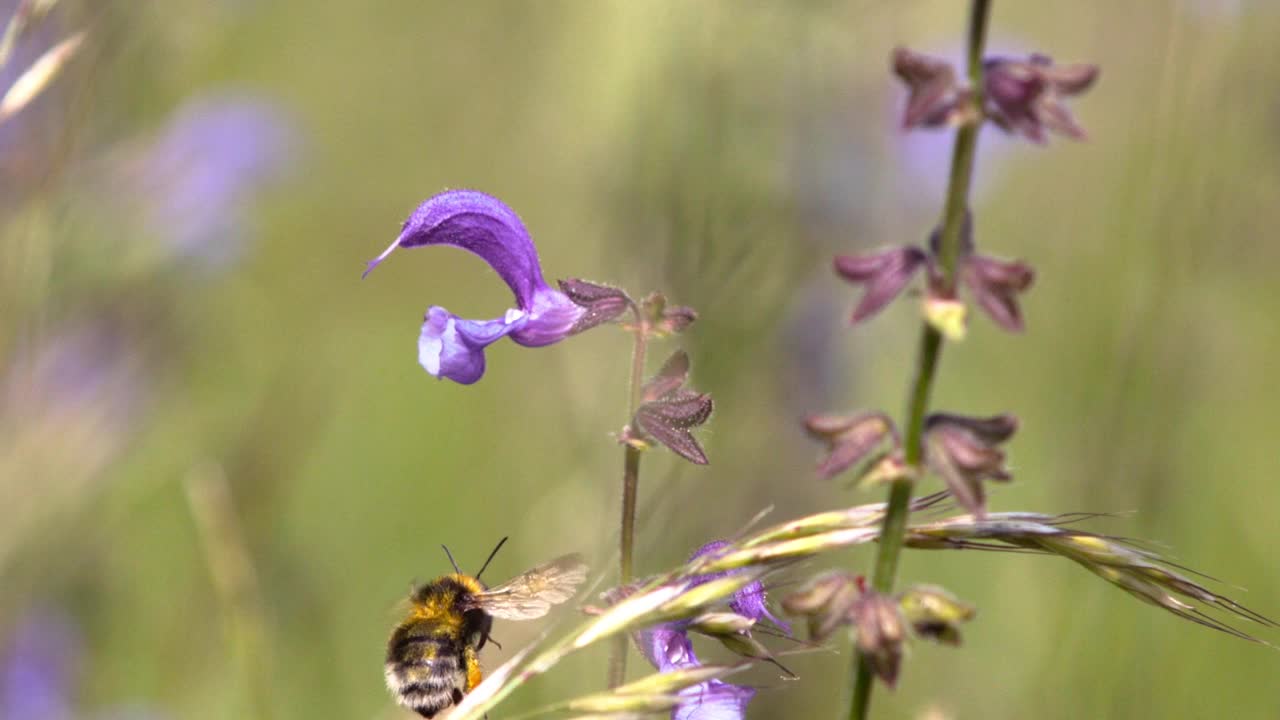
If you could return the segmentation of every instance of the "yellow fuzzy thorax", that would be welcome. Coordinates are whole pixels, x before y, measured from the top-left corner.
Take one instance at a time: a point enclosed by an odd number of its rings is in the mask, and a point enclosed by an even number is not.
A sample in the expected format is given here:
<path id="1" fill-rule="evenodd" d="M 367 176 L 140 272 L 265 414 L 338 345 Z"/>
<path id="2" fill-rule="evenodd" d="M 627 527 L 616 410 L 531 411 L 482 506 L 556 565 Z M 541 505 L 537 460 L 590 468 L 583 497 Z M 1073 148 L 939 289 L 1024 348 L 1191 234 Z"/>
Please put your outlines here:
<path id="1" fill-rule="evenodd" d="M 441 623 L 453 628 L 461 627 L 464 620 L 462 603 L 465 597 L 479 594 L 486 589 L 475 577 L 455 573 L 438 578 L 416 590 L 411 601 L 413 618 Z"/>

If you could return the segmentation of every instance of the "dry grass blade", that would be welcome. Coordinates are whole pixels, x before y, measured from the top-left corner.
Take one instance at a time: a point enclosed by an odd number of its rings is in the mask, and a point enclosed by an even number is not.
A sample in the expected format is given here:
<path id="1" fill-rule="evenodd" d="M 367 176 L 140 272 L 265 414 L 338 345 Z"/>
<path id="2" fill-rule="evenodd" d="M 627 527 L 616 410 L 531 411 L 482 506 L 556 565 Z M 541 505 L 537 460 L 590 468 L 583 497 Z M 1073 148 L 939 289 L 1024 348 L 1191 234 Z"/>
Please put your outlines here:
<path id="1" fill-rule="evenodd" d="M 85 32 L 79 32 L 67 38 L 46 52 L 16 79 L 0 101 L 0 122 L 7 120 L 25 107 L 48 87 L 67 63 L 75 54 L 83 43 Z"/>
<path id="2" fill-rule="evenodd" d="M 885 505 L 876 503 L 802 517 L 739 538 L 714 554 L 706 555 L 652 579 L 534 656 L 528 648 L 493 673 L 447 716 L 451 720 L 478 720 L 520 685 L 547 671 L 568 655 L 593 644 L 663 622 L 697 617 L 741 588 L 795 562 L 878 540 Z M 1187 620 L 1249 641 L 1268 644 L 1205 613 L 1208 608 L 1273 628 L 1277 623 L 1188 577 L 1197 574 L 1132 541 L 1083 531 L 1068 525 L 1105 514 L 1075 513 L 1060 515 L 1014 512 L 989 514 L 981 521 L 968 513 L 908 525 L 906 546 L 922 549 L 966 549 L 1064 556 L 1136 597 Z M 665 710 L 673 692 L 661 684 L 681 679 L 668 673 L 647 678 L 611 691 L 588 695 L 553 708 L 602 718 L 643 717 Z M 915 499 L 911 510 L 929 518 L 945 507 L 946 492 Z"/>
<path id="3" fill-rule="evenodd" d="M 964 515 L 908 527 L 907 546 L 928 549 L 971 549 L 1015 551 L 1051 554 L 1069 559 L 1141 600 L 1166 610 L 1184 619 L 1242 639 L 1270 646 L 1267 642 L 1242 631 L 1208 614 L 1197 603 L 1234 617 L 1274 628 L 1280 625 L 1267 617 L 1207 588 L 1178 571 L 1208 577 L 1163 558 L 1158 554 L 1124 539 L 1096 534 L 1068 527 L 1069 523 L 1095 516 L 1086 512 L 1054 516 L 1029 513 L 998 513 L 981 520 Z"/>

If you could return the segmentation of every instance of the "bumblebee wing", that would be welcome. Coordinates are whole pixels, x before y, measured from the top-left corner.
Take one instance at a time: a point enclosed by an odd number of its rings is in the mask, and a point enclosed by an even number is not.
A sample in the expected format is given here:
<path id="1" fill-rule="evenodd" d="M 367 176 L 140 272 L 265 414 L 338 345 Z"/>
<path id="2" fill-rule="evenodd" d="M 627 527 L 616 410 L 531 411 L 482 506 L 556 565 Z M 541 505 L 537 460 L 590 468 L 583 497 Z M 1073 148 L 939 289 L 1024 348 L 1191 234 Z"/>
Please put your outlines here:
<path id="1" fill-rule="evenodd" d="M 477 595 L 474 604 L 495 617 L 510 620 L 525 620 L 537 618 L 547 614 L 552 606 L 566 601 L 574 595 L 577 587 L 585 581 L 588 568 L 579 554 L 568 554 L 538 566 L 504 583 Z"/>

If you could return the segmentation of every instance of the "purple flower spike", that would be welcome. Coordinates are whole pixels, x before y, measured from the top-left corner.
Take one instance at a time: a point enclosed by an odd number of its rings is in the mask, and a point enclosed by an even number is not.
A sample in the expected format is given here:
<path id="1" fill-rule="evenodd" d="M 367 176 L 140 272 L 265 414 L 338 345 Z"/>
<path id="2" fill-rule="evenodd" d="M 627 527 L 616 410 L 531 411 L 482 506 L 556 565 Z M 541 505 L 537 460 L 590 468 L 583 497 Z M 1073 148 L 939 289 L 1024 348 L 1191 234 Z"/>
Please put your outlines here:
<path id="1" fill-rule="evenodd" d="M 420 205 L 404 224 L 400 236 L 383 253 L 369 263 L 365 276 L 398 247 L 410 248 L 434 245 L 452 245 L 472 252 L 488 263 L 511 289 L 517 306 L 495 320 L 481 321 L 462 319 L 435 305 L 426 314 L 419 341 L 419 362 L 432 376 L 448 378 L 462 384 L 475 383 L 485 372 L 484 348 L 507 335 L 522 346 L 537 347 L 552 344 L 572 334 L 576 324 L 586 311 L 563 293 L 550 287 L 544 279 L 534 243 L 517 215 L 501 201 L 478 191 L 456 190 L 439 194 Z"/>
<path id="2" fill-rule="evenodd" d="M 0 718 L 17 718 L 46 719 L 71 718 L 74 713 L 71 698 L 74 687 L 75 666 L 80 643 L 74 629 L 65 618 L 52 614 L 37 613 L 26 618 L 14 629 L 0 661 Z"/>

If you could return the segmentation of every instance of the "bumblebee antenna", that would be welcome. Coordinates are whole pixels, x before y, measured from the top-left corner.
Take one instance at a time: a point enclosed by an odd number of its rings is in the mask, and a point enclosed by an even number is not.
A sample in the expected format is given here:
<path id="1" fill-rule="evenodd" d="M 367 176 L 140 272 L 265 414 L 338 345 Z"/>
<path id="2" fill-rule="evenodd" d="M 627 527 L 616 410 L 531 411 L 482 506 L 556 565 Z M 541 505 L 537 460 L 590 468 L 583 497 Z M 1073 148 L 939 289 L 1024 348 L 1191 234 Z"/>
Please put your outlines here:
<path id="1" fill-rule="evenodd" d="M 498 543 L 490 554 L 488 558 L 475 577 L 478 580 L 499 550 L 509 538 L 509 536 L 504 536 Z"/>
<path id="2" fill-rule="evenodd" d="M 453 568 L 457 574 L 461 575 L 462 573 L 448 548 L 442 544 L 441 546 L 449 560 Z"/>

